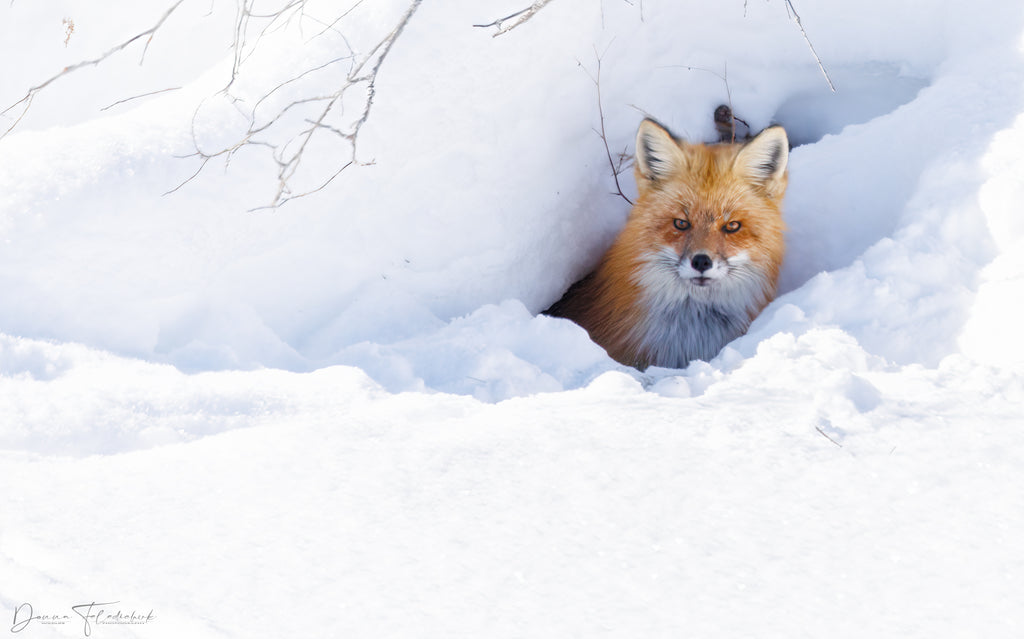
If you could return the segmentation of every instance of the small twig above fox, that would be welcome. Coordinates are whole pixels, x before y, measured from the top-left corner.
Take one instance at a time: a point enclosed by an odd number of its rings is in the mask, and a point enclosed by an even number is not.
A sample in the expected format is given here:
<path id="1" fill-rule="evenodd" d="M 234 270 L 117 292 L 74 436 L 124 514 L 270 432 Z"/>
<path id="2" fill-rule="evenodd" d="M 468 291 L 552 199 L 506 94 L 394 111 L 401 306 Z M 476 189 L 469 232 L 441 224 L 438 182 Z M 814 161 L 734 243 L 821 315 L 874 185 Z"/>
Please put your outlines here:
<path id="1" fill-rule="evenodd" d="M 595 47 L 595 53 L 597 64 L 597 70 L 596 75 L 590 73 L 578 59 L 577 63 L 594 83 L 597 91 L 597 102 L 600 128 L 594 131 L 601 137 L 616 187 L 616 194 L 626 201 L 629 205 L 633 206 L 633 201 L 624 194 L 618 176 L 629 164 L 630 156 L 625 148 L 619 155 L 619 161 L 617 165 L 614 161 L 610 149 L 605 128 L 605 121 L 601 91 L 600 76 L 601 72 L 602 54 L 598 54 Z"/>

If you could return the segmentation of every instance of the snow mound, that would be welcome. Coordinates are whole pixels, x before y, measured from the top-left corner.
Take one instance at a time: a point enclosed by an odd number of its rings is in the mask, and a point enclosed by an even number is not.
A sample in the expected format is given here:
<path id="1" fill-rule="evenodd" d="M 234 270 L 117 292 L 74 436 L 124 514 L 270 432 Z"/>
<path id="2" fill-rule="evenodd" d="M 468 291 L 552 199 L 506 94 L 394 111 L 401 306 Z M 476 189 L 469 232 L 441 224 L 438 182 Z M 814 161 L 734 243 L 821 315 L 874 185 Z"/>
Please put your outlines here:
<path id="1" fill-rule="evenodd" d="M 933 366 L 962 350 L 985 362 L 1019 365 L 1011 321 L 1019 274 L 1020 229 L 1009 212 L 1020 193 L 1019 173 L 999 157 L 1013 155 L 1021 76 L 1019 8 L 992 2 L 984 10 L 994 26 L 982 36 L 962 27 L 980 10 L 949 2 L 923 16 L 917 7 L 887 4 L 865 6 L 840 20 L 824 4 L 807 2 L 800 15 L 838 89 L 832 94 L 786 8 L 773 2 L 699 10 L 700 28 L 693 26 L 693 6 L 562 3 L 545 8 L 543 18 L 501 37 L 467 26 L 480 17 L 477 6 L 421 7 L 382 67 L 370 116 L 360 134 L 357 160 L 321 191 L 276 210 L 261 210 L 276 190 L 275 166 L 257 147 L 242 149 L 222 172 L 211 166 L 183 185 L 198 165 L 180 157 L 230 141 L 247 114 L 259 119 L 289 100 L 339 83 L 336 66 L 281 84 L 300 69 L 319 68 L 343 46 L 368 47 L 392 27 L 402 8 L 369 7 L 349 18 L 359 38 L 313 37 L 298 26 L 269 32 L 236 77 L 233 102 L 217 93 L 230 69 L 216 35 L 230 14 L 176 15 L 163 32 L 168 42 L 201 22 L 194 49 L 179 68 L 170 63 L 181 55 L 156 39 L 145 63 L 181 82 L 183 89 L 120 104 L 87 119 L 65 99 L 81 90 L 73 75 L 45 90 L 21 127 L 0 142 L 1 330 L 11 336 L 70 342 L 191 372 L 269 367 L 299 372 L 340 364 L 359 366 L 389 390 L 449 391 L 492 401 L 531 393 L 579 388 L 615 365 L 566 322 L 531 317 L 589 270 L 621 226 L 629 206 L 616 195 L 601 138 L 595 80 L 599 80 L 609 148 L 627 151 L 643 110 L 692 140 L 710 139 L 713 106 L 726 100 L 755 129 L 779 120 L 796 140 L 785 212 L 789 229 L 780 300 L 767 309 L 735 351 L 750 358 L 755 344 L 778 333 L 835 327 L 887 362 Z M 53 61 L 84 54 L 146 18 L 137 11 L 108 26 L 86 19 L 66 47 L 13 35 L 8 46 Z M 350 151 L 342 144 L 311 144 L 295 189 L 313 185 L 344 164 Z M 105 75 L 100 64 L 89 104 L 111 104 L 110 91 L 153 82 L 146 74 Z M 4 9 L 15 20 L 42 20 L 46 12 L 13 5 Z M 282 121 L 265 135 L 282 137 L 295 122 Z M 2 99 L 14 103 L 18 90 L 7 88 Z M 112 74 L 131 64 L 111 62 Z"/>

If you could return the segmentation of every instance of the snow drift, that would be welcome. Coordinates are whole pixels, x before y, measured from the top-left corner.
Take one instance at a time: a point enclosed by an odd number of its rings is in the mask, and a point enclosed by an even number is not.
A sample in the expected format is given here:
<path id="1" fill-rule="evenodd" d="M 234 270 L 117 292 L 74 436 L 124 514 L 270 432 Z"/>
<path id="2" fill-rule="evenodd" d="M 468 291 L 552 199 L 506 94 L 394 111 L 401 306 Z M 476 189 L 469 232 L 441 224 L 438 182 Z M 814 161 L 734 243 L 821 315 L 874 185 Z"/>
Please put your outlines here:
<path id="1" fill-rule="evenodd" d="M 607 366 L 586 355 L 565 374 L 489 338 L 484 352 L 426 356 L 454 318 L 474 332 L 515 335 L 523 326 L 540 352 L 558 351 L 567 329 L 542 330 L 511 315 L 472 317 L 477 308 L 515 299 L 535 313 L 586 272 L 620 226 L 629 206 L 615 195 L 598 127 L 596 79 L 598 67 L 610 149 L 627 150 L 642 112 L 654 114 L 678 132 L 697 140 L 712 138 L 710 111 L 726 98 L 754 129 L 780 121 L 802 145 L 794 151 L 786 216 L 790 229 L 782 299 L 764 315 L 767 322 L 785 304 L 795 304 L 817 324 L 838 326 L 879 354 L 901 363 L 935 364 L 958 348 L 983 268 L 997 258 L 985 211 L 977 195 L 993 175 L 983 166 L 995 133 L 1011 126 L 1021 100 L 1005 90 L 1017 76 L 1015 8 L 994 8 L 1002 34 L 961 29 L 967 9 L 893 11 L 879 25 L 870 6 L 839 22 L 817 18 L 814 4 L 803 9 L 840 91 L 832 96 L 786 10 L 769 3 L 699 13 L 700 29 L 692 23 L 693 8 L 615 4 L 602 9 L 564 3 L 527 28 L 499 38 L 467 26 L 472 10 L 423 6 L 386 61 L 369 121 L 359 140 L 359 159 L 374 165 L 347 168 L 326 190 L 278 210 L 248 212 L 273 198 L 272 162 L 254 149 L 236 156 L 225 173 L 212 167 L 168 196 L 197 166 L 178 157 L 193 152 L 192 128 L 199 148 L 212 148 L 239 126 L 239 107 L 215 96 L 226 70 L 216 63 L 214 42 L 202 41 L 178 75 L 207 63 L 214 69 L 176 93 L 121 105 L 71 129 L 52 125 L 87 111 L 58 104 L 61 90 L 72 96 L 77 86 L 53 86 L 17 133 L 4 140 L 5 298 L 0 325 L 18 336 L 72 341 L 193 371 L 268 366 L 302 371 L 340 362 L 370 369 L 391 390 L 426 388 L 464 392 L 466 385 L 437 370 L 495 358 L 537 368 L 537 384 L 518 387 L 513 393 L 576 387 Z M 295 29 L 276 34 L 242 70 L 239 92 L 254 103 L 261 92 L 336 50 L 339 42 Z M 348 149 L 324 143 L 303 162 L 314 175 L 339 166 Z M 162 70 L 176 34 L 170 30 L 147 51 L 147 62 Z M 121 90 L 114 77 L 92 81 L 100 104 Z M 381 11 L 374 26 L 383 33 L 397 12 Z M 10 86 L 3 97 L 13 103 L 21 86 Z M 566 35 L 566 21 L 580 26 Z"/>

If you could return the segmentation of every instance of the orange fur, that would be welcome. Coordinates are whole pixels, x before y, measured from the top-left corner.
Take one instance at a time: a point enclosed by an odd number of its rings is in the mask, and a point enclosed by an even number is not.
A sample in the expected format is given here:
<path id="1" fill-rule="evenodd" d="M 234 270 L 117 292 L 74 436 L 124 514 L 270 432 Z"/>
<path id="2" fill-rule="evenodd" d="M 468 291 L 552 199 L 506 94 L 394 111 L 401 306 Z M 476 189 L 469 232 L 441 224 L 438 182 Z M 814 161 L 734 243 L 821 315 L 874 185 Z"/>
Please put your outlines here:
<path id="1" fill-rule="evenodd" d="M 784 248 L 780 206 L 787 182 L 788 141 L 781 127 L 771 127 L 746 144 L 693 145 L 677 139 L 653 120 L 645 120 L 638 131 L 635 174 L 640 194 L 624 228 L 593 273 L 574 285 L 547 313 L 575 320 L 617 361 L 640 368 L 650 365 L 681 367 L 693 359 L 710 359 L 727 343 L 744 332 L 752 320 L 774 296 Z"/>

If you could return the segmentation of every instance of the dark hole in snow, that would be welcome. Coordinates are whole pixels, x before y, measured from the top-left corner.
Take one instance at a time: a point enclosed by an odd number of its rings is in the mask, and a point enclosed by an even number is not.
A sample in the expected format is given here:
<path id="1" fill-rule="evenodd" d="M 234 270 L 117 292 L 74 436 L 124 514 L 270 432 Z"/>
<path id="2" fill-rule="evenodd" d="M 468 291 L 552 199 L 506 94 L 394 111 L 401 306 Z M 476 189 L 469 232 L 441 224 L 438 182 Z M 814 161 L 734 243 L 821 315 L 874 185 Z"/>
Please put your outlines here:
<path id="1" fill-rule="evenodd" d="M 813 143 L 830 134 L 838 134 L 848 125 L 865 123 L 912 101 L 929 82 L 924 78 L 904 75 L 898 67 L 890 64 L 874 63 L 828 69 L 838 89 L 833 94 L 823 82 L 810 89 L 792 95 L 779 106 L 772 120 L 785 126 L 792 147 Z"/>

